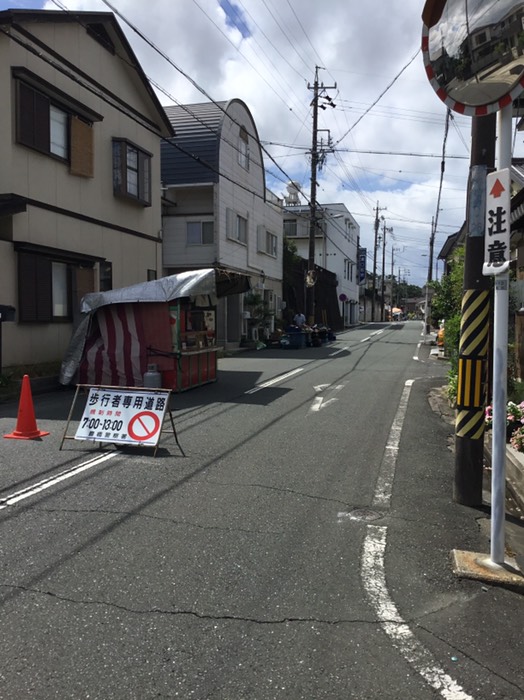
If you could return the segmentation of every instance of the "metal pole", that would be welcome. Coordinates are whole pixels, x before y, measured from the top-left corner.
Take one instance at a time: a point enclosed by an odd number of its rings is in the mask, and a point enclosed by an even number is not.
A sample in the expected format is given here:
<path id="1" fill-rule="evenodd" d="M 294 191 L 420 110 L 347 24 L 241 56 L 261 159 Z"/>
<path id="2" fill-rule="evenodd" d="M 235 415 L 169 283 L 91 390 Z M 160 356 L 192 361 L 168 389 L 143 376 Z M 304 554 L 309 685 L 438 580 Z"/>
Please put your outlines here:
<path id="1" fill-rule="evenodd" d="M 431 326 L 431 316 L 429 306 L 430 301 L 429 294 L 429 284 L 432 280 L 433 253 L 435 233 L 435 226 L 434 217 L 432 217 L 429 252 L 429 257 L 428 272 L 426 286 L 425 315 L 425 332 L 427 336 L 430 332 Z"/>
<path id="2" fill-rule="evenodd" d="M 505 272 L 495 277 L 494 308 L 493 375 L 492 477 L 491 486 L 491 540 L 490 559 L 495 564 L 503 564 L 505 557 L 505 540 L 504 536 L 505 518 L 505 471 L 506 449 L 505 437 L 506 427 L 507 379 L 507 362 L 509 273 Z M 511 168 L 512 103 L 500 110 L 498 114 L 498 148 L 497 169 Z M 508 219 L 507 226 L 511 225 Z"/>

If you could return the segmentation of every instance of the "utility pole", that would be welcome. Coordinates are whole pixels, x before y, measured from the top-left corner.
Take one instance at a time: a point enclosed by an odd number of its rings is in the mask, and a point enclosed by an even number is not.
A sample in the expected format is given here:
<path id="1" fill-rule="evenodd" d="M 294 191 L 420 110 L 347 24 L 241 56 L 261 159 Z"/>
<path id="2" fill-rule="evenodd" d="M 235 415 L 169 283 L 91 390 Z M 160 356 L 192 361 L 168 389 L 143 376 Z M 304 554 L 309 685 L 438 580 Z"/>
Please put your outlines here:
<path id="1" fill-rule="evenodd" d="M 386 239 L 386 233 L 392 233 L 394 228 L 390 227 L 386 228 L 386 223 L 384 219 L 383 229 L 382 254 L 382 271 L 381 294 L 381 321 L 384 321 L 384 314 L 385 306 L 384 302 L 385 292 L 385 261 Z"/>
<path id="2" fill-rule="evenodd" d="M 434 217 L 432 217 L 429 250 L 429 260 L 425 294 L 425 332 L 427 336 L 430 332 L 431 324 L 431 314 L 430 303 L 429 286 L 432 280 L 433 257 L 435 233 L 435 224 Z"/>
<path id="3" fill-rule="evenodd" d="M 374 234 L 374 249 L 373 262 L 372 285 L 372 298 L 371 321 L 375 320 L 376 292 L 376 280 L 377 262 L 378 236 L 380 222 L 379 217 L 379 213 L 380 209 L 378 200 L 375 211 Z"/>
<path id="4" fill-rule="evenodd" d="M 466 214 L 467 234 L 464 265 L 464 279 L 460 329 L 457 404 L 455 427 L 455 474 L 453 492 L 454 502 L 473 507 L 482 505 L 485 391 L 489 332 L 489 316 L 491 279 L 483 275 L 486 195 L 486 174 L 494 169 L 496 136 L 496 114 L 485 116 L 472 118 L 472 139 L 470 172 L 468 188 L 468 205 Z"/>
<path id="5" fill-rule="evenodd" d="M 308 252 L 308 269 L 305 282 L 307 291 L 306 308 L 306 319 L 311 326 L 315 323 L 315 285 L 316 281 L 315 260 L 315 239 L 317 227 L 317 171 L 319 163 L 318 134 L 318 120 L 319 98 L 324 97 L 330 106 L 335 107 L 333 101 L 327 96 L 323 95 L 324 91 L 330 89 L 336 89 L 336 85 L 330 86 L 319 85 L 318 72 L 320 66 L 315 66 L 315 77 L 313 87 L 308 82 L 308 89 L 313 90 L 313 99 L 311 104 L 313 108 L 312 141 L 311 154 L 310 197 L 309 247 Z M 324 110 L 326 105 L 321 105 Z"/>

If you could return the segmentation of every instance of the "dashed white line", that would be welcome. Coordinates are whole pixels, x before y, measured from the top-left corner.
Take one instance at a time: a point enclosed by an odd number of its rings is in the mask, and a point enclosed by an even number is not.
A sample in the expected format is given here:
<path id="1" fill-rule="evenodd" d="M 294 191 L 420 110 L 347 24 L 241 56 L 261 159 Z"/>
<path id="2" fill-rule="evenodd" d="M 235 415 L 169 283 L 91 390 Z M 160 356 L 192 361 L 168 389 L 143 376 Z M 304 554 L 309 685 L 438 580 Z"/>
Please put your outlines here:
<path id="1" fill-rule="evenodd" d="M 272 379 L 260 384 L 245 392 L 247 394 L 251 394 L 255 393 L 260 390 L 274 385 L 287 379 L 304 370 L 301 368 L 297 368 L 285 374 Z"/>
<path id="2" fill-rule="evenodd" d="M 378 476 L 373 502 L 373 507 L 378 508 L 384 508 L 389 507 L 390 503 L 393 483 L 402 430 L 407 408 L 409 397 L 414 380 L 408 380 L 405 384 L 400 400 L 394 420 L 392 424 Z"/>
<path id="3" fill-rule="evenodd" d="M 368 337 L 365 338 L 360 341 L 361 343 L 369 341 L 372 337 L 382 334 L 384 331 L 384 329 L 380 329 L 371 333 Z"/>
<path id="4" fill-rule="evenodd" d="M 332 353 L 330 353 L 329 357 L 333 357 L 339 354 L 348 350 L 348 345 L 337 350 Z"/>

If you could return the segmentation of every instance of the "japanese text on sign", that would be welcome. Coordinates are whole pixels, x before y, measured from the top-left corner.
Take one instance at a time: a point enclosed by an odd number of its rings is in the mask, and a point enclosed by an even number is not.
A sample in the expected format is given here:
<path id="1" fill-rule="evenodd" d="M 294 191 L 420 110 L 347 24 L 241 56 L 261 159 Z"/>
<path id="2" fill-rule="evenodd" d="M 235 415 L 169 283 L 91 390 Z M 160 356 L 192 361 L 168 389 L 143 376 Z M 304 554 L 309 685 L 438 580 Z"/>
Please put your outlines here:
<path id="1" fill-rule="evenodd" d="M 509 267 L 510 257 L 510 172 L 508 168 L 487 175 L 486 222 L 483 275 L 496 275 L 506 271 Z"/>
<path id="2" fill-rule="evenodd" d="M 146 390 L 145 391 L 99 387 L 90 387 L 86 405 L 75 435 L 75 439 L 124 444 L 138 444 L 148 446 L 155 446 L 160 436 L 163 422 L 169 399 L 170 391 Z"/>

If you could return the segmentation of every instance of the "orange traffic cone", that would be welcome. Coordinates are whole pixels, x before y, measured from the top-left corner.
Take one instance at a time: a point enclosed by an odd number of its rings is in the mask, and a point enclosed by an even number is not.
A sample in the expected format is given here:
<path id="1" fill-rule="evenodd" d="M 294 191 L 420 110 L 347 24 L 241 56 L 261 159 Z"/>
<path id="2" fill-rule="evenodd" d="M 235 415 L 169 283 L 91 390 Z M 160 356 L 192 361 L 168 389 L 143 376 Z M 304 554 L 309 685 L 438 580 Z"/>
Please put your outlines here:
<path id="1" fill-rule="evenodd" d="M 35 417 L 31 390 L 29 376 L 25 375 L 23 376 L 16 428 L 12 434 L 4 435 L 4 438 L 23 439 L 27 440 L 37 438 L 50 434 L 47 432 L 38 430 Z"/>

